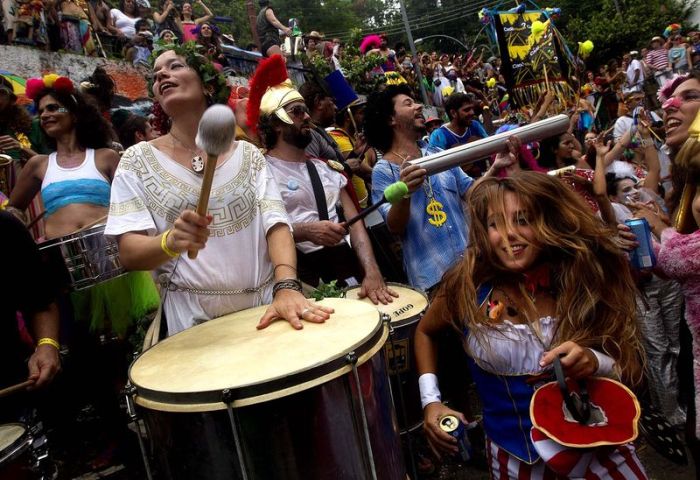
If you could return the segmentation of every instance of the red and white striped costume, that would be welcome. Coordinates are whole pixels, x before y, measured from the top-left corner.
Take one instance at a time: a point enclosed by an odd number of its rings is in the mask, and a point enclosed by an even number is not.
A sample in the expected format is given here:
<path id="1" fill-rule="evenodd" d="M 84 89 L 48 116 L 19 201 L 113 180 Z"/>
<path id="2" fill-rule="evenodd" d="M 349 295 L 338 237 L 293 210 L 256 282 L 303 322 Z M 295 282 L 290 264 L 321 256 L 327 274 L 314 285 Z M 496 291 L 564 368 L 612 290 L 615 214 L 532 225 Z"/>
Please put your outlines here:
<path id="1" fill-rule="evenodd" d="M 533 464 L 529 464 L 518 459 L 502 449 L 496 444 L 487 439 L 487 458 L 492 480 L 507 480 L 511 479 L 524 480 L 530 479 L 535 480 L 581 479 L 592 480 L 648 480 L 645 472 L 635 453 L 634 447 L 630 444 L 617 447 L 599 448 L 579 456 L 579 462 L 575 464 L 567 477 L 556 473 L 541 459 Z M 535 443 L 546 442 L 547 449 L 551 449 L 553 457 L 551 461 L 557 461 L 556 456 L 561 455 L 568 458 L 562 460 L 568 463 L 572 460 L 569 456 L 577 454 L 540 434 L 543 438 L 537 441 L 533 435 Z M 543 445 L 538 444 L 538 449 Z"/>

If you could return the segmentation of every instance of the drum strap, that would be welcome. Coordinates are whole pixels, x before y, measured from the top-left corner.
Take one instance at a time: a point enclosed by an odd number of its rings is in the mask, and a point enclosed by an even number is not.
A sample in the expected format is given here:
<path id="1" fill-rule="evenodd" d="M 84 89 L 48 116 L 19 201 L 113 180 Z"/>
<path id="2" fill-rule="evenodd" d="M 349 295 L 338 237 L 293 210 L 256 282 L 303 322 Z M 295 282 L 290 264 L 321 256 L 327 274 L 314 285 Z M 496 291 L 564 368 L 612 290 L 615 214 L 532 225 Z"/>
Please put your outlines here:
<path id="1" fill-rule="evenodd" d="M 306 164 L 311 182 L 312 187 L 317 206 L 320 221 L 329 220 L 327 203 L 324 188 L 317 170 L 315 166 L 311 160 L 307 160 Z"/>

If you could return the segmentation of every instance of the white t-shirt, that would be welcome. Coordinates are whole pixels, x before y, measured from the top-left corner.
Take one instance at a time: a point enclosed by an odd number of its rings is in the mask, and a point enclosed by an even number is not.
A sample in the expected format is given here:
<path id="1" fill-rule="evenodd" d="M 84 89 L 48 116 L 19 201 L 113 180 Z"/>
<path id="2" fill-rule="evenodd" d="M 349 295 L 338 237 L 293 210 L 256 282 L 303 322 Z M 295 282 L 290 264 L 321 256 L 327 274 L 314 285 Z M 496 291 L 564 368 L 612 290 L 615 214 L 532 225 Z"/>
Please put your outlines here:
<path id="1" fill-rule="evenodd" d="M 135 35 L 135 25 L 139 18 L 132 18 L 128 16 L 118 9 L 114 8 L 109 10 L 116 28 L 120 30 L 126 37 L 131 38 Z"/>
<path id="2" fill-rule="evenodd" d="M 634 87 L 638 87 L 640 91 L 645 79 L 644 72 L 641 62 L 639 60 L 633 59 L 628 67 L 626 71 L 627 81 L 627 85 L 631 91 Z M 635 78 L 636 70 L 639 70 L 639 76 L 637 81 L 635 83 Z"/>
<path id="3" fill-rule="evenodd" d="M 305 223 L 316 222 L 320 220 L 313 189 L 306 164 L 301 162 L 286 161 L 267 155 L 266 157 L 287 211 L 292 223 Z M 340 193 L 347 183 L 346 178 L 340 173 L 332 169 L 322 160 L 312 159 L 317 171 L 325 192 L 329 221 L 338 222 L 339 218 L 335 207 L 340 200 Z M 324 248 L 312 242 L 306 241 L 296 243 L 297 248 L 304 253 L 309 253 Z"/>
<path id="4" fill-rule="evenodd" d="M 161 283 L 171 277 L 173 286 L 210 291 L 230 291 L 262 287 L 258 292 L 208 294 L 170 290 L 166 292 L 164 308 L 170 335 L 192 326 L 229 313 L 271 302 L 273 267 L 269 256 L 266 234 L 271 227 L 279 223 L 290 224 L 279 193 L 265 159 L 256 147 L 242 140 L 229 159 L 215 169 L 208 212 L 214 217 L 210 227 L 210 239 L 194 261 L 184 254 L 161 265 L 153 272 Z M 110 212 L 104 234 L 115 236 L 128 232 L 144 231 L 149 235 L 157 235 L 170 228 L 183 210 L 196 208 L 203 177 L 176 162 L 145 141 L 127 149 L 120 162 L 112 185 Z"/>

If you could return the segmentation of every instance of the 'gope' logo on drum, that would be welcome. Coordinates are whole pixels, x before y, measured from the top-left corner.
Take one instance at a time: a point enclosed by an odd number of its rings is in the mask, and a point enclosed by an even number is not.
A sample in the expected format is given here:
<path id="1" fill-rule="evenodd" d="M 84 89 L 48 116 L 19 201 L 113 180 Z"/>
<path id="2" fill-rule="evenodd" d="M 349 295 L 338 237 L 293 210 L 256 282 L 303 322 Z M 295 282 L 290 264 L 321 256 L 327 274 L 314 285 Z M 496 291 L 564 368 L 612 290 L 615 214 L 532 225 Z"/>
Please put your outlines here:
<path id="1" fill-rule="evenodd" d="M 409 304 L 404 306 L 398 310 L 394 311 L 393 314 L 394 317 L 398 317 L 414 309 L 414 306 L 411 304 Z"/>

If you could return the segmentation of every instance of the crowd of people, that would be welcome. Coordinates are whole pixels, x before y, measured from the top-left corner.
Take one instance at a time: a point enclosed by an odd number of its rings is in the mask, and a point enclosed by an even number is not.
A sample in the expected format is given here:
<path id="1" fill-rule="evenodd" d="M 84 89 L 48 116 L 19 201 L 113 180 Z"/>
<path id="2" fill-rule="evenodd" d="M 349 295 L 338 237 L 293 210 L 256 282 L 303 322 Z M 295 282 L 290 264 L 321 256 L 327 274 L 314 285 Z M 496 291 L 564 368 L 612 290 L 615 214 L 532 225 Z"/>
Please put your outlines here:
<path id="1" fill-rule="evenodd" d="M 549 461 L 538 449 L 528 408 L 535 391 L 532 376 L 546 375 L 557 358 L 569 378 L 615 377 L 636 391 L 644 411 L 657 411 L 671 430 L 643 424 L 652 444 L 685 429 L 687 445 L 698 464 L 698 401 L 700 326 L 698 307 L 700 196 L 700 116 L 699 34 L 671 31 L 667 39 L 653 37 L 645 53 L 630 52 L 582 80 L 580 95 L 564 107 L 550 91 L 531 110 L 500 101 L 505 89 L 498 58 L 483 59 L 483 52 L 460 55 L 425 53 L 412 60 L 401 45 L 389 49 L 386 36 L 367 37 L 358 48 L 362 55 L 376 55 L 384 59 L 369 75 L 386 75 L 385 85 L 339 109 L 329 88 L 315 76 L 296 88 L 288 78 L 280 33 L 292 34 L 264 0 L 257 21 L 264 58 L 247 88 L 230 88 L 221 70 L 225 65 L 211 11 L 200 1 L 178 5 L 168 0 L 152 13 L 146 0 L 124 0 L 117 10 L 99 0 L 82 7 L 67 1 L 54 8 L 78 8 L 97 34 L 124 40 L 126 58 L 152 68 L 153 110 L 148 114 L 109 109 L 114 83 L 100 70 L 82 84 L 54 74 L 27 81 L 26 93 L 37 117 L 18 105 L 11 83 L 0 76 L 0 153 L 12 159 L 0 220 L 13 279 L 2 292 L 0 387 L 29 380 L 31 390 L 0 400 L 1 421 L 24 419 L 35 404 L 51 411 L 51 395 L 65 395 L 61 406 L 70 403 L 67 392 L 45 387 L 64 378 L 95 377 L 92 400 L 118 437 L 129 434 L 115 398 L 125 382 L 127 355 L 108 364 L 91 358 L 108 337 L 124 345 L 122 353 L 138 351 L 127 339 L 154 317 L 162 338 L 223 315 L 260 305 L 269 305 L 258 328 L 282 318 L 301 331 L 305 322 L 332 322 L 333 310 L 306 299 L 304 287 L 336 282 L 341 287 L 360 286 L 360 295 L 379 305 L 398 301 L 391 280 L 427 293 L 432 302 L 414 337 L 426 439 L 434 452 L 456 452 L 456 440 L 439 428 L 438 420 L 449 414 L 469 423 L 474 412 L 457 411 L 443 404 L 438 379 L 458 375 L 452 370 L 437 372 L 442 334 L 459 335 L 482 404 L 489 468 L 494 478 L 595 477 L 605 468 L 610 478 L 647 478 L 630 442 L 597 453 L 576 475 Z M 36 243 L 55 240 L 101 223 L 130 274 L 73 294 L 57 272 L 36 276 L 43 269 Z M 431 174 L 412 161 L 564 112 L 570 116 L 566 132 L 526 144 L 512 134 L 497 155 Z M 236 116 L 235 141 L 218 158 L 208 215 L 195 212 L 202 181 L 203 151 L 195 140 L 200 119 L 209 105 L 228 104 Z M 343 69 L 343 44 L 315 32 L 305 37 L 303 56 L 324 58 L 331 69 Z M 624 222 L 643 217 L 650 227 L 657 263 L 634 267 L 628 258 L 641 242 Z M 348 222 L 367 206 L 382 202 L 385 192 L 399 181 L 406 185 L 407 195 L 379 206 L 384 237 L 361 222 Z M 438 116 L 426 117 L 416 81 L 416 61 Z M 148 41 L 155 34 L 167 39 L 153 62 Z M 16 42 L 20 31 L 5 11 L 5 32 Z M 84 37 L 57 23 L 63 41 Z M 74 359 L 61 368 L 61 345 L 67 345 Z M 48 13 L 44 27 L 32 23 L 34 39 L 51 25 Z"/>

